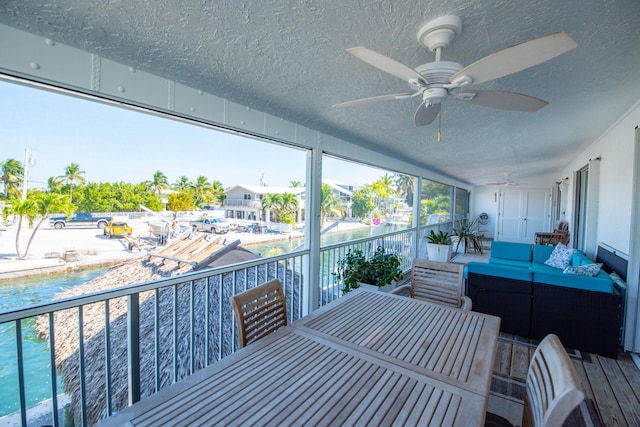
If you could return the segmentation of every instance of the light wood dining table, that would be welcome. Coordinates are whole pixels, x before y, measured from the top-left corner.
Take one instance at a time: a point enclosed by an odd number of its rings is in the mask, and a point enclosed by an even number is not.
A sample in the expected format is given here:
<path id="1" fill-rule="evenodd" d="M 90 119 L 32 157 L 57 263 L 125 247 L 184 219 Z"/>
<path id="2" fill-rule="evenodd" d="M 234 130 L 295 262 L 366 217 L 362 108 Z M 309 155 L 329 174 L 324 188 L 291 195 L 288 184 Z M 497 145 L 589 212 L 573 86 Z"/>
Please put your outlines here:
<path id="1" fill-rule="evenodd" d="M 483 426 L 497 344 L 500 319 L 493 316 L 446 307 L 401 296 L 359 289 L 175 384 L 167 387 L 102 422 L 100 426 L 211 426 L 215 425 L 282 426 L 364 425 Z"/>

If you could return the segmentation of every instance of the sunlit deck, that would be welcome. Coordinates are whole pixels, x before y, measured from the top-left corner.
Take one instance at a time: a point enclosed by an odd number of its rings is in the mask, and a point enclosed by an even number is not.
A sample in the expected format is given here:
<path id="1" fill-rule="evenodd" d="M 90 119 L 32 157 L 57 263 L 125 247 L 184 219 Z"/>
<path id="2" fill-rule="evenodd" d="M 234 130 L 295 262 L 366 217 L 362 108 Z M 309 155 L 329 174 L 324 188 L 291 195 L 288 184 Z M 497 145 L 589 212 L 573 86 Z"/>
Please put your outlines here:
<path id="1" fill-rule="evenodd" d="M 629 354 L 621 351 L 617 359 L 611 359 L 597 355 L 568 349 L 568 352 L 581 379 L 585 394 L 594 402 L 603 422 L 603 426 L 627 426 L 631 427 L 640 425 L 640 370 L 636 367 Z M 500 334 L 489 403 L 489 410 L 507 418 L 516 425 L 522 412 L 525 379 L 530 359 L 535 349 L 536 342 L 507 334 Z"/>

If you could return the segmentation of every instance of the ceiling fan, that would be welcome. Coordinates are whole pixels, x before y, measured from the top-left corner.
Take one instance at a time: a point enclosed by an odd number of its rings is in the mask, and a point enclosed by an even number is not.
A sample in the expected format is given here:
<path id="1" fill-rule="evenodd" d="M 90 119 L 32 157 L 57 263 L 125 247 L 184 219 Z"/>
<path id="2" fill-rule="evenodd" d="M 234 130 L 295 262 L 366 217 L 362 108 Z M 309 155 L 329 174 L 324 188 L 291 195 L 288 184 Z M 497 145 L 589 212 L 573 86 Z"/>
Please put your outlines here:
<path id="1" fill-rule="evenodd" d="M 454 14 L 438 18 L 423 25 L 417 35 L 419 41 L 435 54 L 435 61 L 424 64 L 413 69 L 384 55 L 363 47 L 354 47 L 346 50 L 351 54 L 363 61 L 387 73 L 407 81 L 415 92 L 384 95 L 350 101 L 333 105 L 334 109 L 387 100 L 411 98 L 421 96 L 421 102 L 414 116 L 415 126 L 431 125 L 440 112 L 442 102 L 449 96 L 461 101 L 494 108 L 530 112 L 536 111 L 548 104 L 546 101 L 522 94 L 497 90 L 467 89 L 467 87 L 499 78 L 542 63 L 577 47 L 576 43 L 566 32 L 559 32 L 536 38 L 491 54 L 465 67 L 457 63 L 441 60 L 442 50 L 447 47 L 461 31 L 462 25 L 460 18 Z"/>
<path id="2" fill-rule="evenodd" d="M 489 182 L 484 185 L 488 185 L 507 186 L 515 186 L 519 185 L 518 183 L 514 181 L 510 178 L 511 174 L 509 173 L 504 173 L 505 178 L 503 181 L 499 181 Z"/>

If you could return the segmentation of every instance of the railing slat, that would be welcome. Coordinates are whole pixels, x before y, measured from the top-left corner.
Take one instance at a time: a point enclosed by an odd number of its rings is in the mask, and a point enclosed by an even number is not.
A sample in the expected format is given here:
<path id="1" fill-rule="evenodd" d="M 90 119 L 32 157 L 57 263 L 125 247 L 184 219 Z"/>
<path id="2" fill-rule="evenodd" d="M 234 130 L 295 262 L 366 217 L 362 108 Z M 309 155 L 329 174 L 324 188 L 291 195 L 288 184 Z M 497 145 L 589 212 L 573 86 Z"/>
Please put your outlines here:
<path id="1" fill-rule="evenodd" d="M 80 390 L 81 406 L 82 410 L 81 413 L 82 417 L 81 422 L 83 426 L 87 425 L 86 395 L 85 372 L 84 343 L 84 328 L 83 307 L 82 305 L 78 307 L 78 331 L 79 349 L 78 353 L 79 361 L 79 370 Z"/>
<path id="2" fill-rule="evenodd" d="M 52 392 L 52 406 L 53 426 L 58 427 L 59 423 L 58 401 L 57 392 L 57 379 L 55 355 L 55 341 L 54 318 L 53 313 L 49 313 L 48 317 L 49 337 L 50 366 L 51 394 Z"/>
<path id="3" fill-rule="evenodd" d="M 26 426 L 27 424 L 25 386 L 23 357 L 22 334 L 21 318 L 15 321 L 17 354 L 17 363 L 19 386 L 20 415 L 22 425 Z"/>
<path id="4" fill-rule="evenodd" d="M 140 337 L 139 330 L 140 326 L 139 311 L 139 294 L 136 293 L 129 296 L 128 301 L 128 344 L 129 348 L 128 355 L 128 367 L 129 373 L 128 377 L 129 393 L 129 405 L 138 402 L 141 394 L 140 385 Z"/>
<path id="5" fill-rule="evenodd" d="M 110 300 L 106 300 L 104 303 L 105 319 L 105 328 L 104 332 L 105 336 L 105 392 L 107 416 L 112 416 L 112 401 L 111 378 L 111 356 L 110 333 L 110 310 L 109 304 Z"/>

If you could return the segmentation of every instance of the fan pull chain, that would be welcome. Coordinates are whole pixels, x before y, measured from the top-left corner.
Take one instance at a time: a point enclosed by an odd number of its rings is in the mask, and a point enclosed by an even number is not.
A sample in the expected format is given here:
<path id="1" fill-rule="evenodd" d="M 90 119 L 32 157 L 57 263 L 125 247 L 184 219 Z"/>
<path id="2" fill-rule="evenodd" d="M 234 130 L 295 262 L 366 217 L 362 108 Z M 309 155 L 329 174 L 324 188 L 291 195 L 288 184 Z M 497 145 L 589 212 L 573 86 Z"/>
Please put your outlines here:
<path id="1" fill-rule="evenodd" d="M 441 109 L 439 116 L 438 132 L 437 135 L 437 142 L 440 143 L 441 141 L 441 123 L 442 115 L 442 111 Z"/>

